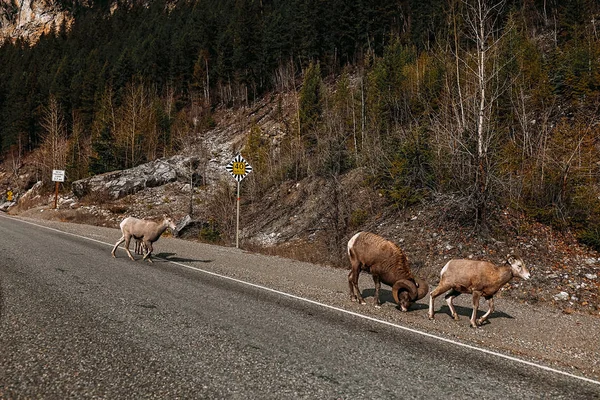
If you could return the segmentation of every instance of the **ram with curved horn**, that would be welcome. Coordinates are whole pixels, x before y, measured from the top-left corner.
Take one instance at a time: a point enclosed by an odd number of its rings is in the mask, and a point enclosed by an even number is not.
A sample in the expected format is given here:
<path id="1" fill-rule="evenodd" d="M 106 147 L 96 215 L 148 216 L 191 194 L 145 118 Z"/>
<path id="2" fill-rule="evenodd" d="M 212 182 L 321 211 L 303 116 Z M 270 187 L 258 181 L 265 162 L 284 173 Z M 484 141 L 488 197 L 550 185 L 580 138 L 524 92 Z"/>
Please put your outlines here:
<path id="1" fill-rule="evenodd" d="M 379 292 L 382 282 L 392 287 L 392 292 L 394 299 L 402 311 L 407 311 L 411 303 L 424 297 L 429 291 L 428 283 L 422 279 L 414 276 L 410 269 L 407 257 L 397 245 L 375 234 L 368 232 L 359 232 L 348 241 L 348 254 L 351 264 L 351 268 L 348 278 L 351 300 L 364 304 L 365 302 L 358 287 L 358 279 L 361 271 L 366 271 L 372 275 L 375 285 L 374 304 L 380 306 Z"/>

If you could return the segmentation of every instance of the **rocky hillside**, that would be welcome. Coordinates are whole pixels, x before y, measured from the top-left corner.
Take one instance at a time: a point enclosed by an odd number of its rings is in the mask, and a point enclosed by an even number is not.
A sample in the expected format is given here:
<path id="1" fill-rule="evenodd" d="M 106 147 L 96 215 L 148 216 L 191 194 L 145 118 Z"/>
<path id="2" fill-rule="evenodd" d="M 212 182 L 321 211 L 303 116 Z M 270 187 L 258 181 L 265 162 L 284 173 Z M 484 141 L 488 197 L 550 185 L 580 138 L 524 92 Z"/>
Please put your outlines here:
<path id="1" fill-rule="evenodd" d="M 35 43 L 42 34 L 47 33 L 58 28 L 64 23 L 68 25 L 72 22 L 69 14 L 60 7 L 58 3 L 53 0 L 0 0 L 0 42 L 7 40 L 25 39 Z"/>
<path id="2" fill-rule="evenodd" d="M 579 244 L 570 232 L 558 232 L 509 209 L 495 211 L 489 230 L 479 233 L 457 221 L 449 199 L 440 197 L 406 209 L 388 207 L 377 192 L 367 185 L 360 170 L 353 170 L 342 177 L 336 189 L 344 201 L 332 199 L 331 182 L 323 178 L 288 181 L 263 193 L 256 189 L 256 171 L 242 182 L 241 244 L 245 249 L 347 268 L 345 246 L 349 237 L 358 230 L 373 231 L 398 243 L 407 253 L 417 274 L 436 284 L 440 269 L 451 258 L 463 257 L 486 259 L 500 264 L 510 252 L 521 255 L 532 272 L 532 279 L 527 282 L 516 280 L 506 285 L 501 294 L 527 303 L 560 308 L 566 313 L 583 312 L 600 316 L 600 255 Z M 243 147 L 253 127 L 259 126 L 264 140 L 276 145 L 285 131 L 273 115 L 278 111 L 276 105 L 288 100 L 284 98 L 267 100 L 236 111 L 225 109 L 216 112 L 216 127 L 203 135 L 201 142 L 189 147 L 186 154 L 153 162 L 130 170 L 114 172 L 75 182 L 72 187 L 62 187 L 57 210 L 52 209 L 54 198 L 49 183 L 32 186 L 37 177 L 26 160 L 17 172 L 6 163 L 0 172 L 0 184 L 15 186 L 20 202 L 8 210 L 10 214 L 116 227 L 125 216 L 154 217 L 167 213 L 181 220 L 189 213 L 191 204 L 193 213 L 192 223 L 180 233 L 184 240 L 215 240 L 226 246 L 235 245 L 234 225 L 235 211 L 235 183 L 224 167 Z M 231 221 L 229 226 L 220 225 L 220 236 L 211 236 L 211 221 L 220 213 L 223 221 Z M 347 225 L 340 226 L 333 222 L 340 213 L 348 215 Z M 352 203 L 352 214 L 343 208 Z"/>

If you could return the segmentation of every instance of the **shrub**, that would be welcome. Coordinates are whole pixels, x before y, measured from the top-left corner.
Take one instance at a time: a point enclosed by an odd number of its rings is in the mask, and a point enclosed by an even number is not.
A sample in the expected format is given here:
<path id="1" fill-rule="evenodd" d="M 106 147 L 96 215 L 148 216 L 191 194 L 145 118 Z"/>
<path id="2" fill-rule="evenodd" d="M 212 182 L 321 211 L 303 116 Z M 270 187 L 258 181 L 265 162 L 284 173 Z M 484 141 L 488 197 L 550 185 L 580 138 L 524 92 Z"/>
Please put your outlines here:
<path id="1" fill-rule="evenodd" d="M 544 207 L 534 207 L 536 206 L 525 207 L 526 216 L 527 215 L 533 218 L 537 221 L 545 225 L 551 226 L 553 229 L 562 230 L 566 229 L 568 225 L 566 219 L 559 214 L 556 206 L 551 205 Z"/>
<path id="2" fill-rule="evenodd" d="M 400 207 L 405 207 L 413 205 L 425 199 L 434 185 L 434 177 L 432 169 L 432 163 L 433 155 L 429 145 L 429 137 L 424 128 L 418 127 L 404 136 L 391 141 L 389 145 L 390 151 L 390 160 L 384 165 L 376 179 L 381 193 L 393 204 Z"/>
<path id="3" fill-rule="evenodd" d="M 578 240 L 582 243 L 587 245 L 597 251 L 600 251 L 600 225 L 596 225 L 583 230 L 578 236 Z"/>
<path id="4" fill-rule="evenodd" d="M 90 191 L 81 198 L 81 203 L 86 205 L 103 204 L 111 201 L 110 194 L 106 191 L 96 190 L 92 190 L 94 191 Z"/>
<path id="5" fill-rule="evenodd" d="M 365 210 L 361 209 L 357 209 L 357 210 L 352 211 L 350 218 L 349 225 L 352 230 L 359 228 L 360 226 L 364 224 L 368 217 L 368 212 Z"/>
<path id="6" fill-rule="evenodd" d="M 200 240 L 212 243 L 215 243 L 221 240 L 221 234 L 218 228 L 218 226 L 213 220 L 211 222 L 204 224 L 200 231 L 198 235 Z"/>
<path id="7" fill-rule="evenodd" d="M 125 214 L 129 211 L 129 207 L 127 205 L 119 204 L 109 204 L 107 208 L 111 213 L 116 214 Z"/>

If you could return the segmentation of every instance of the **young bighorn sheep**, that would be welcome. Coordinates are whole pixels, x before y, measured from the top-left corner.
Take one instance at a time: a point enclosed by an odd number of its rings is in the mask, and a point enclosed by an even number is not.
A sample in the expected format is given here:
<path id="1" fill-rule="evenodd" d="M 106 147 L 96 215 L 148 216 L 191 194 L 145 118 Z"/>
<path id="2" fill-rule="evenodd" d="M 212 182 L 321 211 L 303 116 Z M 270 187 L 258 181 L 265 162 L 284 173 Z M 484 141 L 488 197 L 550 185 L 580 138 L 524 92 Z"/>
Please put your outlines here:
<path id="1" fill-rule="evenodd" d="M 441 271 L 439 285 L 430 293 L 428 318 L 434 320 L 434 299 L 441 294 L 449 290 L 445 297 L 452 316 L 455 320 L 459 319 L 453 304 L 453 299 L 463 293 L 472 293 L 473 310 L 470 322 L 471 326 L 475 328 L 484 322 L 494 310 L 493 297 L 500 288 L 514 277 L 519 277 L 527 280 L 531 277 L 522 259 L 511 255 L 503 265 L 497 266 L 489 262 L 465 259 L 455 259 L 448 262 Z M 483 296 L 488 302 L 489 309 L 482 317 L 476 320 L 477 311 L 479 306 L 479 299 Z"/>
<path id="2" fill-rule="evenodd" d="M 134 253 L 140 255 L 142 255 L 146 253 L 146 248 L 143 241 L 140 239 L 135 239 L 134 249 Z"/>
<path id="3" fill-rule="evenodd" d="M 133 260 L 135 260 L 129 249 L 130 241 L 133 238 L 142 242 L 140 246 L 144 253 L 143 259 L 152 262 L 151 255 L 153 250 L 152 243 L 156 242 L 168 227 L 175 235 L 176 229 L 176 225 L 170 217 L 165 216 L 162 222 L 158 223 L 153 221 L 140 219 L 132 217 L 127 217 L 121 222 L 120 227 L 123 235 L 114 246 L 111 255 L 116 258 L 115 251 L 122 242 L 125 242 L 125 249 L 129 257 Z"/>
<path id="4" fill-rule="evenodd" d="M 414 276 L 410 270 L 407 258 L 401 249 L 395 244 L 375 234 L 368 232 L 359 232 L 348 241 L 348 253 L 351 264 L 351 268 L 348 278 L 351 300 L 364 304 L 364 300 L 358 287 L 358 280 L 360 272 L 364 270 L 372 275 L 375 285 L 375 291 L 374 302 L 376 306 L 380 305 L 379 293 L 382 282 L 391 286 L 394 299 L 403 311 L 407 311 L 411 303 L 422 298 L 428 293 L 429 287 L 426 281 Z"/>

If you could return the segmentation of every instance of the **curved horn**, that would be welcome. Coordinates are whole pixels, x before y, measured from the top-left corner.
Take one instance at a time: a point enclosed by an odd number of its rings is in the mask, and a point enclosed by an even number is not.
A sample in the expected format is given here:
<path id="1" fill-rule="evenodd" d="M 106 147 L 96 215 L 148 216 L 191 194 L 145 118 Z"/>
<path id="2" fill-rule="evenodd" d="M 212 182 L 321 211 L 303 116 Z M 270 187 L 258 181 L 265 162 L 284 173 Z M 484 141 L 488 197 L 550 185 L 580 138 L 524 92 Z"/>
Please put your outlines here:
<path id="1" fill-rule="evenodd" d="M 411 281 L 406 279 L 402 279 L 395 282 L 392 288 L 392 292 L 394 299 L 397 304 L 401 304 L 399 300 L 398 295 L 399 290 L 407 290 L 410 298 L 413 302 L 417 295 L 417 288 L 415 284 Z"/>
<path id="2" fill-rule="evenodd" d="M 415 276 L 415 281 L 418 285 L 417 289 L 417 293 L 416 300 L 420 300 L 421 299 L 427 295 L 429 291 L 429 287 L 428 282 L 420 278 L 416 277 Z"/>

